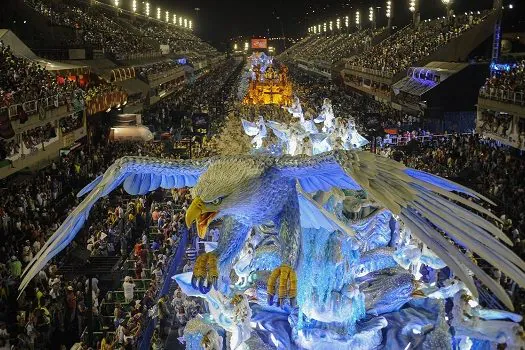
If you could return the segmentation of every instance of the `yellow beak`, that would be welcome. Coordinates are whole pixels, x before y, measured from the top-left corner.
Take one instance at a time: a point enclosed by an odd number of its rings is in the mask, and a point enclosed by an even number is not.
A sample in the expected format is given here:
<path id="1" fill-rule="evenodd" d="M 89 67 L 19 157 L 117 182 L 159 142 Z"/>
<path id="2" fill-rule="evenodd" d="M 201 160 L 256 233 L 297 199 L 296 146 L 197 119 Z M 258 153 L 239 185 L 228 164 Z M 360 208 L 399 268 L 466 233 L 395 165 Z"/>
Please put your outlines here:
<path id="1" fill-rule="evenodd" d="M 186 213 L 185 220 L 186 225 L 189 229 L 195 221 L 197 225 L 197 233 L 202 240 L 205 237 L 209 224 L 218 213 L 217 211 L 213 211 L 208 209 L 203 201 L 198 197 L 196 197 L 191 204 Z"/>

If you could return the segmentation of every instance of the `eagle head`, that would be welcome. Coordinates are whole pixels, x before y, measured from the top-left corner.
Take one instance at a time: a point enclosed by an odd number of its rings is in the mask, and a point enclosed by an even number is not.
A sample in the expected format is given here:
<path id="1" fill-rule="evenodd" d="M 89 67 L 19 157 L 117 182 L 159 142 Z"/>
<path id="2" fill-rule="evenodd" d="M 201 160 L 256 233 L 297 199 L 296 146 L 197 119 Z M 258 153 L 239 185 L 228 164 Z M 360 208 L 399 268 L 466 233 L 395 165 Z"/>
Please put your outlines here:
<path id="1" fill-rule="evenodd" d="M 263 183 L 262 179 L 267 167 L 266 162 L 250 158 L 229 157 L 215 161 L 209 166 L 206 172 L 201 175 L 196 185 L 192 190 L 193 201 L 187 211 L 185 221 L 189 228 L 195 220 L 199 237 L 204 238 L 210 223 L 215 219 L 228 215 L 237 216 L 247 215 L 257 207 L 257 199 L 260 195 Z"/>

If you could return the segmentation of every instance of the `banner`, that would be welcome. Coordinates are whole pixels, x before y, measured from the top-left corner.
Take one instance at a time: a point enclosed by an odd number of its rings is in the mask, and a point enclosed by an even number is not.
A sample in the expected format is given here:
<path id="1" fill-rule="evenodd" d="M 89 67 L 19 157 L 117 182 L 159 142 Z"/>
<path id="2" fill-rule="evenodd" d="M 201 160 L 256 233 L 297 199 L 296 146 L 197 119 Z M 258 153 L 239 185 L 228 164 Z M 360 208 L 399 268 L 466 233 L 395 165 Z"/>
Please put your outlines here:
<path id="1" fill-rule="evenodd" d="M 251 45 L 252 49 L 267 49 L 268 45 L 268 40 L 266 39 L 251 39 Z"/>

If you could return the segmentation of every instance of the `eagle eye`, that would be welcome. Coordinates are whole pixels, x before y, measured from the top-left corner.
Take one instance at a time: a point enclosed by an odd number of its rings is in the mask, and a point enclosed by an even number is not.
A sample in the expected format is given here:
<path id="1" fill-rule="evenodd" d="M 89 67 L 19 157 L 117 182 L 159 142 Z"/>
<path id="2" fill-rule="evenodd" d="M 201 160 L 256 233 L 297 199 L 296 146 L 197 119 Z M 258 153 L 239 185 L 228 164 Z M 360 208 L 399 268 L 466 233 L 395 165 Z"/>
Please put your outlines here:
<path id="1" fill-rule="evenodd" d="M 214 200 L 209 202 L 206 202 L 206 204 L 210 204 L 215 206 L 221 204 L 223 200 L 223 197 L 219 197 Z"/>

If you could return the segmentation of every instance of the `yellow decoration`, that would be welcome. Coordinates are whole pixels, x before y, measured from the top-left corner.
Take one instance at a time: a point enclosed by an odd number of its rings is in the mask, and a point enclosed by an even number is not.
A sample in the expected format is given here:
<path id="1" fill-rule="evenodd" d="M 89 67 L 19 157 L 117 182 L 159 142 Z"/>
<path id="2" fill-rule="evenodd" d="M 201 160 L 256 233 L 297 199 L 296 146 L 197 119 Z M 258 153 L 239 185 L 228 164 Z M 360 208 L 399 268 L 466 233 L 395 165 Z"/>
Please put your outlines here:
<path id="1" fill-rule="evenodd" d="M 288 70 L 286 66 L 281 66 L 280 71 L 277 71 L 271 64 L 267 69 L 261 78 L 260 67 L 254 65 L 255 79 L 250 82 L 248 92 L 243 101 L 243 104 L 250 105 L 262 105 L 275 104 L 281 106 L 290 106 L 292 103 L 292 84 L 288 78 Z"/>

